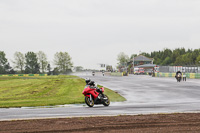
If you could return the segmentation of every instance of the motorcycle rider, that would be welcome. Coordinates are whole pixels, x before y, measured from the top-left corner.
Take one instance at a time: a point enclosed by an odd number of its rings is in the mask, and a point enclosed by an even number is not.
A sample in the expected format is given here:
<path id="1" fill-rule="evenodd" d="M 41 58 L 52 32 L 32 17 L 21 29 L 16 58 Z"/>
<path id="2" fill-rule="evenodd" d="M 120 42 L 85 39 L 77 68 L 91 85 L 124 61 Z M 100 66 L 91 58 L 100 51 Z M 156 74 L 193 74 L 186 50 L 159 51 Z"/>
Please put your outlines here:
<path id="1" fill-rule="evenodd" d="M 91 88 L 96 88 L 95 83 L 93 80 L 92 82 L 90 78 L 86 78 L 85 81 L 86 82 L 86 86 L 85 87 L 91 86 L 89 87 Z"/>
<path id="2" fill-rule="evenodd" d="M 93 71 L 92 73 L 93 77 L 95 75 L 95 71 Z"/>
<path id="3" fill-rule="evenodd" d="M 186 81 L 186 75 L 187 74 L 183 73 L 183 81 Z"/>
<path id="4" fill-rule="evenodd" d="M 102 92 L 102 90 L 96 86 L 94 81 L 92 81 L 88 78 L 85 79 L 86 84 L 85 88 L 87 88 L 89 85 L 91 89 L 97 89 L 95 90 L 101 94 Z"/>
<path id="5" fill-rule="evenodd" d="M 107 95 L 104 94 L 104 88 L 102 87 L 103 88 L 98 88 L 94 81 L 92 81 L 88 78 L 85 79 L 86 84 L 85 88 L 82 93 L 85 97 L 85 102 L 89 107 L 93 107 L 95 103 L 96 104 L 103 104 L 105 106 L 109 106 L 110 102 L 110 101 Z"/>
<path id="6" fill-rule="evenodd" d="M 90 78 L 87 78 L 85 79 L 86 85 L 90 85 L 88 83 L 91 81 Z"/>
<path id="7" fill-rule="evenodd" d="M 178 77 L 182 78 L 180 77 L 182 77 L 182 73 L 179 71 L 177 71 L 175 77 L 177 80 L 178 82 Z"/>
<path id="8" fill-rule="evenodd" d="M 104 76 L 104 71 L 102 71 L 102 75 Z"/>

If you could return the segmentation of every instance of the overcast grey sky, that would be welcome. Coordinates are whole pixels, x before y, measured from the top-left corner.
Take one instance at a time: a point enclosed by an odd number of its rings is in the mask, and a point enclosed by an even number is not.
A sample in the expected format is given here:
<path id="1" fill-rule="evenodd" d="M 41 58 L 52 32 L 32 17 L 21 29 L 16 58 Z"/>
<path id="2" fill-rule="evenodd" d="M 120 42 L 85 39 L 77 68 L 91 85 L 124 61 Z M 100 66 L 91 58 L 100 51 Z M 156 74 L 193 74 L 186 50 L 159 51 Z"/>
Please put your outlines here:
<path id="1" fill-rule="evenodd" d="M 41 51 L 45 52 L 52 63 L 55 52 L 65 51 L 69 53 L 75 66 L 80 65 L 86 68 L 96 68 L 98 63 L 104 63 L 116 66 L 117 60 L 117 56 L 121 51 L 130 56 L 132 54 L 139 54 L 139 51 L 146 52 L 150 52 L 160 50 L 167 48 L 173 49 L 181 47 L 195 49 L 200 47 L 200 0 L 0 0 L 0 51 L 4 51 L 9 61 L 13 58 L 14 52 L 19 51 L 23 53 L 30 51 L 36 52 Z"/>

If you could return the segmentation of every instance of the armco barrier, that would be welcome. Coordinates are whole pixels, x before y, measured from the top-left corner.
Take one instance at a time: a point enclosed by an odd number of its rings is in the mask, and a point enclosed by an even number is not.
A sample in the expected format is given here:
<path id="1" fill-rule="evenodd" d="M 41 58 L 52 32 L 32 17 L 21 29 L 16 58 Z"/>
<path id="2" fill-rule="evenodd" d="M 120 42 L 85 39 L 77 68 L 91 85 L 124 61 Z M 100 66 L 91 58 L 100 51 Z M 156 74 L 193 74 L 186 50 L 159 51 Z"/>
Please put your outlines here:
<path id="1" fill-rule="evenodd" d="M 176 74 L 177 73 L 166 73 L 158 72 L 160 73 L 155 73 L 155 77 L 173 77 L 174 78 Z M 185 74 L 187 78 L 196 79 L 200 79 L 200 73 L 185 73 Z"/>
<path id="2" fill-rule="evenodd" d="M 15 77 L 22 77 L 33 76 L 37 77 L 35 76 L 47 76 L 47 74 L 10 74 L 6 75 L 0 75 L 0 77 L 9 77 L 7 76 L 12 77 L 12 76 Z"/>

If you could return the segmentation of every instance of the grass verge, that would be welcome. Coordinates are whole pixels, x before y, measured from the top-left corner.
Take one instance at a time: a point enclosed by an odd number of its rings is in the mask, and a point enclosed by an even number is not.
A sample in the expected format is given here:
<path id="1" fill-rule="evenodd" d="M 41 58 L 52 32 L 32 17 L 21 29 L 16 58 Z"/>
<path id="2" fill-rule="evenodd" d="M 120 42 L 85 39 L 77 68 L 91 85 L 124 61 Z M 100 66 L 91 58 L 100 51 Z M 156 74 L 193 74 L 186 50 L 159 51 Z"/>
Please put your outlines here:
<path id="1" fill-rule="evenodd" d="M 23 107 L 44 106 L 61 105 L 65 104 L 69 104 L 84 103 L 84 97 L 82 93 L 83 89 L 84 89 L 85 83 L 84 79 L 79 78 L 79 77 L 68 75 L 63 75 L 62 76 L 58 76 L 36 77 L 0 77 L 0 108 L 17 107 Z M 105 94 L 107 94 L 111 100 L 112 101 L 125 101 L 126 99 L 121 96 L 117 93 L 107 88 L 105 90 Z"/>

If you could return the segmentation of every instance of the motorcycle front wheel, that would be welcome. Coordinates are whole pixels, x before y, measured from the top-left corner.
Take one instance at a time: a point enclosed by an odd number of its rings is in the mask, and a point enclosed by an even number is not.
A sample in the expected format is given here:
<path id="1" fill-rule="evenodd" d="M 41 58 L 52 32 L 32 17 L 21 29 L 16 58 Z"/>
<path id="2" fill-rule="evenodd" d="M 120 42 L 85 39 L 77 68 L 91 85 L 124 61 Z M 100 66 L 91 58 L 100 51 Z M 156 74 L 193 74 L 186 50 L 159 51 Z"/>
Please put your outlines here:
<path id="1" fill-rule="evenodd" d="M 104 95 L 104 100 L 103 105 L 105 106 L 109 106 L 110 104 L 110 100 L 108 96 L 106 95 Z"/>
<path id="2" fill-rule="evenodd" d="M 89 99 L 91 98 L 87 96 L 85 96 L 85 102 L 89 107 L 93 107 L 94 106 L 94 102 L 93 98 Z"/>

